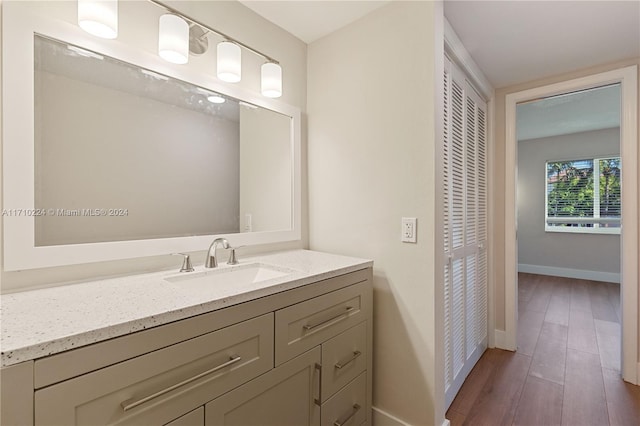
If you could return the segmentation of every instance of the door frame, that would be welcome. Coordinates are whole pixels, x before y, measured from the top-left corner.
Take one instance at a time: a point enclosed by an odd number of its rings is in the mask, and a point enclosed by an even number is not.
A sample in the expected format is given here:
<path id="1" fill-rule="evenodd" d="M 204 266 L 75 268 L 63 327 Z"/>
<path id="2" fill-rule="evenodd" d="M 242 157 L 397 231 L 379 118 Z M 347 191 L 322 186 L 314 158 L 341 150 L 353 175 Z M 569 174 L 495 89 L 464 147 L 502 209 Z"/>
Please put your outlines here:
<path id="1" fill-rule="evenodd" d="M 505 261 L 504 265 L 505 281 L 505 349 L 516 350 L 517 316 L 517 146 L 516 127 L 516 105 L 520 102 L 616 83 L 621 83 L 621 106 L 620 151 L 622 167 L 622 214 L 623 232 L 621 232 L 621 299 L 622 355 L 621 372 L 624 380 L 636 384 L 640 383 L 638 357 L 638 201 L 638 68 L 634 65 L 605 72 L 521 91 L 506 95 L 505 108 L 506 145 L 505 150 Z"/>

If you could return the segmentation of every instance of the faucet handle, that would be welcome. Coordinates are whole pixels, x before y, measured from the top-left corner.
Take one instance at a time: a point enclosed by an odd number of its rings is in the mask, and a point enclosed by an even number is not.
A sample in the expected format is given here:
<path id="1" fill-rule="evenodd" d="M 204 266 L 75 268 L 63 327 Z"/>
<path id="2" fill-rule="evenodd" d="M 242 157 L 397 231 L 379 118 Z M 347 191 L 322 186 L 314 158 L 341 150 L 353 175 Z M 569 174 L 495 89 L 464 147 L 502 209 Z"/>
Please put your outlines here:
<path id="1" fill-rule="evenodd" d="M 230 251 L 229 259 L 228 260 L 227 264 L 230 265 L 235 265 L 239 263 L 239 262 L 236 256 L 235 250 L 241 248 L 245 246 L 243 245 L 244 246 L 233 247 L 229 246 L 228 248 Z"/>
<path id="2" fill-rule="evenodd" d="M 194 269 L 191 262 L 190 257 L 188 254 L 180 253 L 172 253 L 172 255 L 180 255 L 184 257 L 183 259 L 183 263 L 179 272 L 192 272 L 195 270 Z"/>

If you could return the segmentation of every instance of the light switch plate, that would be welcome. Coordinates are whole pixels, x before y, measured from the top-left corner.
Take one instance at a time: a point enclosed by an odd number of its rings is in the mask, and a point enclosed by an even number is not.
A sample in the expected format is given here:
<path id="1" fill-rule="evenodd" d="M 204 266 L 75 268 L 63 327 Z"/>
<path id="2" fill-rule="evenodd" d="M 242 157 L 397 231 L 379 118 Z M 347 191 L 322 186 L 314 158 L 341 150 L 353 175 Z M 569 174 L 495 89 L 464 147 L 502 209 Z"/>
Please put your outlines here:
<path id="1" fill-rule="evenodd" d="M 248 213 L 244 215 L 246 216 L 245 217 L 244 232 L 252 232 L 252 214 Z"/>
<path id="2" fill-rule="evenodd" d="M 417 241 L 417 219 L 409 217 L 403 217 L 401 221 L 401 242 L 416 243 Z"/>

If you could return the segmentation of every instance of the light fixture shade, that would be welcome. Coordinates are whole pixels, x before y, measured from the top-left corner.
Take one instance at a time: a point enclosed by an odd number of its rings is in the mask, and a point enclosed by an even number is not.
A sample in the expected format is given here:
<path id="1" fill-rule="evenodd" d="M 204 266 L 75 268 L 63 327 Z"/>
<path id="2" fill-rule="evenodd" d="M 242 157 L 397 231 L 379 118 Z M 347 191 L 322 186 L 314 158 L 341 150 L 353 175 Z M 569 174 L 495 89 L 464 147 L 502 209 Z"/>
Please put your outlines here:
<path id="1" fill-rule="evenodd" d="M 159 56 L 168 61 L 177 64 L 184 64 L 188 62 L 189 48 L 189 26 L 187 22 L 178 16 L 171 14 L 165 14 L 160 17 L 159 24 L 159 35 L 158 50 Z"/>
<path id="2" fill-rule="evenodd" d="M 280 97 L 282 94 L 282 67 L 278 64 L 269 62 L 262 65 L 261 70 L 261 92 L 265 97 L 276 98 Z"/>
<path id="3" fill-rule="evenodd" d="M 115 39 L 118 34 L 118 0 L 78 0 L 78 25 L 84 30 L 93 35 L 108 39 Z"/>
<path id="4" fill-rule="evenodd" d="M 222 41 L 217 46 L 217 75 L 219 79 L 228 82 L 239 82 L 241 79 L 241 50 L 239 46 L 234 43 L 227 41 Z"/>

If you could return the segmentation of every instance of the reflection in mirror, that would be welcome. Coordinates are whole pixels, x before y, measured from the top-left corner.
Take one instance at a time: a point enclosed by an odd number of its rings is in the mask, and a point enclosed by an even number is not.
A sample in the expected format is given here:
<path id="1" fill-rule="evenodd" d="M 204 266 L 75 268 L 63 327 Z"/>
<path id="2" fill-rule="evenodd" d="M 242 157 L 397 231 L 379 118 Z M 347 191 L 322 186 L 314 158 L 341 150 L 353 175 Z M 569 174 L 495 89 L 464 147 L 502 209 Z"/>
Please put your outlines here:
<path id="1" fill-rule="evenodd" d="M 35 50 L 35 208 L 45 213 L 35 217 L 35 246 L 45 246 L 265 231 L 287 230 L 292 228 L 292 167 L 291 118 L 118 60 L 44 37 L 35 34 L 34 44 Z"/>

